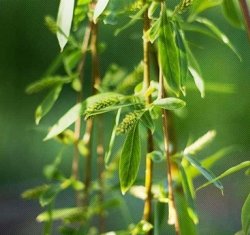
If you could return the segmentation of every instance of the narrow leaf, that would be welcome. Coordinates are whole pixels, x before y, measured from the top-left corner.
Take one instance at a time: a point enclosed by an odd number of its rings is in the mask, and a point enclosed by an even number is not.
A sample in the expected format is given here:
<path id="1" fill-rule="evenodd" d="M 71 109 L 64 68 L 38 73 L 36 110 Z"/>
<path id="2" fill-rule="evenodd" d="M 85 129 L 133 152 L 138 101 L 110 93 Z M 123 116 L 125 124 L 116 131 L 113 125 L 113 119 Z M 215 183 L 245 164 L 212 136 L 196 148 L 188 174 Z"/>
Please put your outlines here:
<path id="1" fill-rule="evenodd" d="M 178 54 L 178 50 L 177 46 L 175 42 L 175 39 L 172 27 L 170 21 L 167 16 L 166 7 L 162 7 L 161 20 L 161 28 L 158 41 L 159 61 L 160 67 L 163 73 L 165 79 L 167 83 L 172 90 L 176 95 L 179 95 L 179 92 L 181 88 L 180 73 L 180 68 Z"/>
<path id="2" fill-rule="evenodd" d="M 83 112 L 84 108 L 85 109 L 86 104 L 84 101 L 83 103 L 79 103 L 72 107 L 66 114 L 61 117 L 57 123 L 52 127 L 47 135 L 44 140 L 45 141 L 50 139 L 56 136 L 66 129 L 67 128 L 77 120 Z"/>
<path id="3" fill-rule="evenodd" d="M 67 77 L 53 76 L 51 77 L 47 77 L 34 82 L 29 85 L 25 90 L 27 94 L 32 94 L 37 93 L 46 89 L 56 86 L 68 83 L 72 81 L 72 78 Z"/>
<path id="4" fill-rule="evenodd" d="M 59 85 L 50 92 L 45 98 L 42 102 L 37 108 L 35 112 L 35 121 L 37 125 L 38 125 L 40 121 L 51 109 L 57 100 L 60 94 L 62 89 L 62 85 Z"/>
<path id="5" fill-rule="evenodd" d="M 93 18 L 94 23 L 98 22 L 97 21 L 97 18 L 101 15 L 107 6 L 109 2 L 109 0 L 98 0 L 96 5 L 95 8 Z"/>
<path id="6" fill-rule="evenodd" d="M 43 207 L 49 204 L 54 200 L 57 195 L 62 189 L 60 185 L 61 184 L 56 184 L 54 185 L 50 185 L 48 189 L 40 196 L 39 201 L 42 207 Z"/>
<path id="7" fill-rule="evenodd" d="M 121 108 L 119 109 L 118 109 L 116 117 L 115 122 L 114 128 L 113 128 L 110 140 L 108 150 L 105 155 L 104 160 L 106 166 L 108 165 L 111 155 L 115 140 L 116 135 L 116 131 L 117 127 L 119 124 L 120 116 L 121 112 Z"/>
<path id="8" fill-rule="evenodd" d="M 141 19 L 141 15 L 145 12 L 148 7 L 148 4 L 144 4 L 144 6 L 133 16 L 131 16 L 131 20 L 125 25 L 119 29 L 118 28 L 115 32 L 115 36 L 117 36 L 119 33 L 133 25 L 140 19 Z"/>
<path id="9" fill-rule="evenodd" d="M 224 14 L 231 24 L 234 26 L 242 28 L 244 27 L 243 21 L 241 15 L 239 3 L 239 1 L 235 0 L 223 0 L 223 10 Z"/>
<path id="10" fill-rule="evenodd" d="M 196 70 L 190 66 L 188 68 L 194 80 L 196 86 L 200 93 L 202 98 L 206 97 L 205 96 L 205 84 L 202 77 L 197 70 Z"/>
<path id="11" fill-rule="evenodd" d="M 230 147 L 226 147 L 216 152 L 209 156 L 204 158 L 205 159 L 201 161 L 202 166 L 206 168 L 206 169 L 210 169 L 215 163 L 224 157 L 227 157 L 234 149 L 235 151 L 235 146 L 228 146 Z M 188 167 L 188 175 L 192 177 L 193 178 L 197 177 L 200 173 L 197 169 L 192 167 Z"/>
<path id="12" fill-rule="evenodd" d="M 30 200 L 31 199 L 36 199 L 40 197 L 44 192 L 48 190 L 49 186 L 50 185 L 45 184 L 45 185 L 38 186 L 34 188 L 29 189 L 25 191 L 21 194 L 21 197 L 24 199 Z"/>
<path id="13" fill-rule="evenodd" d="M 193 154 L 193 155 L 205 148 L 209 143 L 211 143 L 215 137 L 216 135 L 216 131 L 212 130 L 210 131 L 209 131 L 204 135 L 198 139 L 193 143 L 184 149 L 184 155 Z"/>
<path id="14" fill-rule="evenodd" d="M 179 57 L 180 71 L 180 78 L 181 88 L 183 92 L 184 93 L 185 93 L 186 77 L 187 79 L 188 69 L 188 60 L 185 43 L 186 39 L 185 38 L 184 32 L 182 31 L 180 26 L 179 23 L 175 23 L 174 25 L 175 29 L 176 39 L 176 44 L 178 48 Z"/>
<path id="15" fill-rule="evenodd" d="M 188 210 L 188 205 L 185 197 L 183 193 L 176 192 L 175 195 L 176 204 L 178 212 L 178 216 L 180 227 L 180 234 L 186 235 L 196 235 L 198 234 L 197 227 L 194 223 L 192 219 L 190 218 Z"/>
<path id="16" fill-rule="evenodd" d="M 68 40 L 68 38 L 70 34 L 71 26 L 73 18 L 74 6 L 74 0 L 61 0 L 60 2 L 57 19 L 57 24 L 60 29 L 57 33 L 57 36 L 61 50 L 62 52 Z"/>
<path id="17" fill-rule="evenodd" d="M 160 5 L 160 2 L 153 1 L 150 5 L 148 9 L 148 17 L 149 19 L 153 19 L 155 17 L 153 16 L 155 12 L 156 12 Z"/>
<path id="18" fill-rule="evenodd" d="M 200 162 L 192 157 L 188 156 L 189 155 L 184 155 L 184 156 L 191 164 L 193 166 L 198 170 L 200 171 L 200 173 L 210 182 L 208 182 L 209 184 L 212 183 L 219 189 L 222 191 L 223 189 L 223 187 L 220 181 L 216 178 L 212 172 L 202 166 Z"/>
<path id="19" fill-rule="evenodd" d="M 192 194 L 193 189 L 193 185 L 190 185 L 190 180 L 189 182 L 188 177 L 185 168 L 180 163 L 179 167 L 181 175 L 181 181 L 188 208 L 189 217 L 193 220 L 194 224 L 198 224 L 199 219 L 198 218 L 194 201 L 193 192 Z"/>
<path id="20" fill-rule="evenodd" d="M 212 179 L 208 182 L 204 184 L 197 188 L 197 190 L 199 190 L 213 183 L 213 185 L 216 181 L 221 179 L 238 171 L 242 170 L 242 169 L 250 166 L 250 161 L 246 161 L 244 162 L 243 162 L 227 170 L 217 177 Z"/>
<path id="21" fill-rule="evenodd" d="M 156 20 L 152 25 L 148 31 L 146 32 L 146 36 L 148 40 L 152 43 L 154 43 L 154 42 L 158 37 L 160 32 L 161 24 L 161 20 L 160 18 Z"/>
<path id="22" fill-rule="evenodd" d="M 153 102 L 153 105 L 156 106 L 157 106 L 164 109 L 171 110 L 175 110 L 181 108 L 182 108 L 186 105 L 185 101 L 182 100 L 177 98 L 170 97 L 168 98 L 158 99 Z"/>
<path id="23" fill-rule="evenodd" d="M 193 3 L 190 16 L 189 17 L 189 21 L 191 21 L 199 14 L 204 11 L 208 9 L 216 6 L 221 4 L 223 0 L 196 0 L 194 1 L 193 2 Z"/>
<path id="24" fill-rule="evenodd" d="M 155 126 L 150 113 L 148 110 L 144 112 L 140 119 L 140 120 L 145 127 L 151 130 L 152 134 L 154 132 L 155 128 Z"/>
<path id="25" fill-rule="evenodd" d="M 141 155 L 141 144 L 140 137 L 139 128 L 138 124 L 133 127 L 133 128 L 127 135 L 122 151 L 120 160 L 119 165 L 119 174 L 121 189 L 122 193 L 125 194 L 133 184 L 137 176 L 139 168 Z"/>
<path id="26" fill-rule="evenodd" d="M 241 215 L 242 227 L 245 234 L 248 235 L 250 234 L 250 194 L 249 194 L 243 206 Z"/>
<path id="27" fill-rule="evenodd" d="M 65 208 L 52 210 L 52 220 L 59 220 L 64 219 L 71 216 L 76 214 L 83 213 L 83 209 L 78 207 L 74 207 L 76 208 Z M 39 222 L 45 222 L 49 220 L 51 216 L 47 211 L 38 215 L 36 219 Z"/>
<path id="28" fill-rule="evenodd" d="M 233 45 L 227 36 L 222 32 L 221 31 L 214 23 L 209 20 L 208 19 L 199 17 L 199 18 L 196 19 L 196 21 L 202 24 L 210 29 L 210 30 L 213 34 L 215 38 L 232 50 L 241 61 L 241 57 L 239 53 L 235 47 Z"/>

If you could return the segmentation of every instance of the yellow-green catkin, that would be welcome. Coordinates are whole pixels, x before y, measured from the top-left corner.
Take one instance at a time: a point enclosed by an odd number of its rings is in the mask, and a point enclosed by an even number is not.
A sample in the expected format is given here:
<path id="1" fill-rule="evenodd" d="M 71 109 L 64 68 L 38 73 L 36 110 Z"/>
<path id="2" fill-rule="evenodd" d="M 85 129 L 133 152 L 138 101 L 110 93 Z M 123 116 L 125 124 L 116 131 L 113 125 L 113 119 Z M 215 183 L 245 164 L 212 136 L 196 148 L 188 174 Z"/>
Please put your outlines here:
<path id="1" fill-rule="evenodd" d="M 57 32 L 59 29 L 56 22 L 52 17 L 48 16 L 46 16 L 45 19 L 45 23 L 49 30 L 53 33 L 57 33 Z"/>
<path id="2" fill-rule="evenodd" d="M 143 1 L 142 0 L 138 0 L 134 2 L 129 6 L 129 10 L 131 11 L 135 11 L 142 8 L 143 6 Z"/>
<path id="3" fill-rule="evenodd" d="M 116 133 L 119 134 L 124 134 L 130 131 L 134 126 L 140 118 L 142 116 L 143 112 L 144 111 L 139 110 L 132 112 L 128 113 L 122 121 L 118 126 L 116 130 Z"/>
<path id="4" fill-rule="evenodd" d="M 118 97 L 110 97 L 106 98 L 96 102 L 88 107 L 85 112 L 86 116 L 89 116 L 94 113 L 104 109 L 108 107 L 112 106 L 119 103 L 120 102 Z"/>
<path id="5" fill-rule="evenodd" d="M 180 14 L 182 13 L 192 4 L 193 0 L 182 0 L 176 7 L 175 12 L 179 13 Z"/>

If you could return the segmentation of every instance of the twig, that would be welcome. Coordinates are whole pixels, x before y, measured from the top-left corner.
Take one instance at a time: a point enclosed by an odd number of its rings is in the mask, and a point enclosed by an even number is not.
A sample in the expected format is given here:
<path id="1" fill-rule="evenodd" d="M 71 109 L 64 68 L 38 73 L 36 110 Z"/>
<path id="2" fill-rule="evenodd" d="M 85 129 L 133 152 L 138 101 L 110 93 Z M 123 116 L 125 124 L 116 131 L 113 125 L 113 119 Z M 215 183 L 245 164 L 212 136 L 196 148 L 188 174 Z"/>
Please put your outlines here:
<path id="1" fill-rule="evenodd" d="M 104 137 L 103 135 L 104 131 L 103 120 L 101 115 L 97 120 L 98 130 L 98 137 L 97 154 L 98 172 L 99 183 L 100 187 L 99 196 L 99 200 L 100 204 L 103 204 L 104 200 L 104 195 L 103 191 L 105 186 L 104 185 L 104 172 L 103 174 L 104 168 Z M 105 225 L 104 214 L 102 210 L 99 215 L 99 233 L 103 233 L 105 228 Z"/>
<path id="2" fill-rule="evenodd" d="M 169 146 L 169 132 L 167 114 L 166 110 L 163 109 L 162 112 L 163 128 L 164 140 L 164 144 L 165 152 L 167 160 L 167 173 L 169 201 L 168 206 L 169 204 L 169 215 L 168 222 L 169 224 L 173 224 L 175 225 L 175 229 L 176 235 L 180 235 L 180 230 L 179 226 L 178 215 L 176 206 L 175 202 L 173 186 L 172 167 L 171 159 L 170 155 Z M 159 82 L 160 86 L 159 95 L 160 98 L 165 98 L 166 96 L 164 86 L 163 76 L 160 68 Z"/>
<path id="3" fill-rule="evenodd" d="M 78 179 L 79 175 L 79 152 L 77 144 L 80 137 L 81 131 L 81 119 L 80 117 L 76 120 L 75 125 L 74 135 L 76 140 L 77 140 L 74 146 L 74 153 L 72 165 L 72 176 L 76 179 Z M 82 57 L 77 69 L 78 72 L 81 85 L 83 86 L 84 69 L 87 51 L 90 38 L 91 27 L 88 25 L 85 32 L 83 41 L 82 46 Z M 77 95 L 77 103 L 81 102 L 83 94 L 82 89 L 81 90 Z M 77 205 L 80 205 L 80 196 L 78 191 L 76 194 L 76 201 Z"/>
<path id="4" fill-rule="evenodd" d="M 249 41 L 250 39 L 250 17 L 248 8 L 248 4 L 247 4 L 246 0 L 242 0 L 238 1 L 240 2 L 241 9 L 245 20 L 246 26 L 246 28 L 248 33 Z"/>
<path id="5" fill-rule="evenodd" d="M 149 30 L 150 26 L 150 21 L 148 17 L 148 10 L 146 10 L 144 14 L 144 20 L 143 35 L 144 35 L 143 40 L 143 44 L 144 66 L 144 71 L 143 88 L 145 92 L 149 87 L 150 85 L 150 56 L 149 58 L 150 52 L 150 43 L 146 38 L 146 32 Z M 146 157 L 146 165 L 145 178 L 145 182 L 146 194 L 147 196 L 144 203 L 143 219 L 149 222 L 150 222 L 150 220 L 152 209 L 152 195 L 151 191 L 152 185 L 153 163 L 151 159 L 152 158 Z M 150 130 L 148 130 L 147 139 L 147 152 L 149 153 L 153 151 L 154 147 L 153 138 L 152 134 Z M 147 96 L 146 99 L 146 103 L 148 104 L 152 102 L 151 96 Z M 152 234 L 152 229 L 151 231 L 147 234 Z M 146 4 L 146 1 L 144 0 L 144 4 Z"/>

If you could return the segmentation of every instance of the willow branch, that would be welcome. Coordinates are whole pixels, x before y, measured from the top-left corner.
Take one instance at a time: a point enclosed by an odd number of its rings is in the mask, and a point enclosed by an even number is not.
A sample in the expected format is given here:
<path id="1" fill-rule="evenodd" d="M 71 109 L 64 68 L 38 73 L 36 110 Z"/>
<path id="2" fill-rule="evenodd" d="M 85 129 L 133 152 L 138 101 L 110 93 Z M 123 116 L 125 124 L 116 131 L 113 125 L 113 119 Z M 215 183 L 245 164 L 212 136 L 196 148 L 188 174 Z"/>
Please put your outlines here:
<path id="1" fill-rule="evenodd" d="M 144 22 L 143 33 L 144 37 L 143 38 L 143 43 L 144 71 L 143 88 L 145 92 L 149 87 L 150 85 L 150 43 L 146 38 L 146 32 L 149 30 L 150 26 L 150 21 L 148 17 L 148 11 L 146 10 L 144 14 Z M 151 191 L 152 185 L 153 163 L 151 159 L 152 158 L 146 157 L 146 163 L 145 178 L 146 198 L 144 204 L 143 219 L 150 222 L 150 220 L 152 209 L 152 195 Z M 154 147 L 153 138 L 152 134 L 150 130 L 148 130 L 147 139 L 147 152 L 149 153 L 153 151 Z M 152 96 L 147 96 L 146 99 L 146 103 L 148 104 L 152 102 L 151 97 Z M 152 229 L 149 233 L 150 234 L 152 233 Z M 146 1 L 144 1 L 144 4 L 146 4 Z"/>
<path id="2" fill-rule="evenodd" d="M 79 177 L 79 152 L 77 144 L 80 137 L 81 131 L 81 119 L 80 117 L 76 120 L 75 125 L 74 135 L 76 140 L 74 147 L 74 154 L 72 164 L 72 176 L 76 179 L 80 178 Z M 79 76 L 80 81 L 82 88 L 83 86 L 84 69 L 86 58 L 87 51 L 90 38 L 90 34 L 91 30 L 90 25 L 88 25 L 85 31 L 84 37 L 82 45 L 82 57 L 77 69 Z M 82 100 L 83 93 L 81 88 L 81 91 L 78 92 L 77 97 L 76 103 L 80 103 Z M 77 206 L 78 205 L 80 205 L 80 197 L 78 192 L 76 195 Z"/>
<path id="3" fill-rule="evenodd" d="M 168 192 L 169 196 L 168 197 L 169 201 L 168 206 L 169 204 L 169 214 L 168 223 L 170 224 L 174 224 L 176 234 L 179 235 L 180 233 L 180 228 L 179 226 L 178 215 L 175 201 L 173 185 L 173 180 L 172 165 L 169 147 L 169 134 L 168 119 L 166 110 L 162 109 L 163 132 L 164 136 L 164 145 L 167 162 L 167 172 L 168 188 Z M 159 95 L 160 98 L 165 98 L 166 96 L 164 85 L 163 77 L 161 69 L 160 68 L 159 82 L 160 86 Z"/>
<path id="4" fill-rule="evenodd" d="M 101 115 L 97 120 L 98 132 L 98 137 L 97 154 L 98 172 L 99 183 L 100 187 L 99 196 L 99 200 L 100 204 L 103 204 L 104 202 L 104 195 L 103 191 L 105 186 L 104 183 L 104 141 L 104 137 L 103 135 L 104 131 L 103 120 Z M 104 213 L 102 210 L 99 215 L 99 232 L 102 233 L 104 232 L 105 226 Z"/>
<path id="5" fill-rule="evenodd" d="M 248 8 L 248 4 L 247 4 L 246 0 L 241 0 L 239 1 L 240 3 L 241 9 L 245 20 L 246 28 L 248 33 L 249 41 L 250 39 L 250 17 Z"/>

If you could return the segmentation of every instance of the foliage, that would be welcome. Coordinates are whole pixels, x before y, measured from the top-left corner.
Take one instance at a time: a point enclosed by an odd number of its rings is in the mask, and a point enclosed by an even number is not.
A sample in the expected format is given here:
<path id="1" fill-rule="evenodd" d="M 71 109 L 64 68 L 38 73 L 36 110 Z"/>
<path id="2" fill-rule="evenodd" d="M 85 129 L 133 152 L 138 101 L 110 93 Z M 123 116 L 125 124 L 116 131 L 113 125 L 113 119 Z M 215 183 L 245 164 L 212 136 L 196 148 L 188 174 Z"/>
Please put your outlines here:
<path id="1" fill-rule="evenodd" d="M 226 35 L 210 20 L 200 15 L 206 10 L 221 5 L 226 16 L 233 25 L 243 27 L 244 24 L 236 1 L 225 1 L 182 0 L 173 8 L 169 7 L 171 1 L 144 1 L 140 0 L 128 1 L 102 0 L 95 1 L 87 0 L 61 0 L 56 23 L 51 17 L 46 17 L 46 23 L 52 32 L 56 33 L 61 51 L 58 59 L 64 67 L 65 75 L 58 75 L 58 67 L 48 70 L 45 77 L 27 87 L 26 92 L 31 94 L 46 90 L 50 90 L 34 113 L 37 125 L 48 114 L 55 104 L 64 86 L 70 85 L 77 95 L 77 102 L 50 129 L 44 140 L 54 139 L 60 141 L 64 147 L 53 163 L 45 168 L 44 173 L 48 180 L 47 184 L 30 189 L 22 194 L 23 198 L 30 199 L 37 198 L 42 206 L 48 208 L 38 216 L 37 221 L 45 223 L 45 234 L 49 234 L 54 220 L 61 221 L 61 234 L 148 234 L 160 234 L 161 219 L 160 208 L 161 204 L 168 203 L 169 228 L 174 225 L 177 234 L 198 234 L 197 225 L 199 221 L 199 216 L 196 210 L 196 191 L 193 183 L 197 176 L 204 176 L 208 182 L 197 188 L 202 189 L 211 183 L 223 192 L 222 178 L 249 166 L 249 161 L 240 163 L 217 176 L 210 169 L 217 161 L 230 152 L 233 148 L 226 148 L 201 160 L 197 156 L 215 137 L 216 131 L 210 131 L 182 150 L 172 151 L 169 147 L 176 144 L 169 131 L 169 114 L 186 106 L 187 80 L 193 80 L 203 98 L 205 94 L 205 85 L 198 62 L 192 52 L 191 43 L 187 39 L 189 31 L 201 33 L 216 39 L 230 49 L 240 58 L 239 54 Z M 100 44 L 98 40 L 98 27 L 106 27 L 101 23 L 113 25 L 115 35 L 125 32 L 128 28 L 143 21 L 143 48 L 144 52 L 143 63 L 138 63 L 133 71 L 128 73 L 118 65 L 112 64 L 105 74 L 101 76 L 99 64 Z M 120 231 L 105 232 L 103 225 L 107 214 L 113 208 L 118 206 L 123 211 L 123 197 L 116 197 L 120 192 L 115 179 L 118 170 L 120 185 L 122 194 L 129 193 L 145 202 L 142 220 L 126 226 Z M 75 152 L 72 162 L 72 176 L 66 176 L 60 169 L 60 164 L 63 159 L 63 151 L 66 145 L 72 146 Z M 70 190 L 76 194 L 76 204 L 69 208 L 54 208 L 55 202 L 62 192 Z M 105 116 L 116 112 L 114 126 L 110 132 L 111 136 L 106 149 L 103 137 Z M 152 164 L 166 164 L 167 176 L 162 175 L 162 180 L 153 180 Z M 249 230 L 249 217 L 246 212 L 249 205 L 248 198 L 242 212 L 243 231 L 247 234 Z M 138 175 L 142 162 L 142 156 L 145 138 L 148 146 L 145 156 L 146 164 L 145 176 L 141 179 Z M 87 76 L 84 72 L 85 62 L 87 54 L 90 54 L 92 65 L 92 76 Z M 118 23 L 120 16 L 131 17 L 130 21 L 121 27 Z M 84 160 L 85 178 L 79 176 L 79 165 Z M 91 95 L 87 97 L 82 93 L 85 85 L 90 84 Z M 101 223 L 98 228 L 93 228 L 93 219 L 97 215 Z M 119 137 L 124 143 L 122 147 L 115 149 L 115 142 Z M 98 178 L 94 177 L 92 173 L 93 167 L 98 171 Z M 153 63 L 157 64 L 155 72 L 149 72 Z M 68 129 L 75 122 L 75 130 Z M 145 187 L 140 187 L 145 179 Z M 84 83 L 88 78 L 91 83 Z M 150 206 L 154 205 L 154 213 Z"/>

